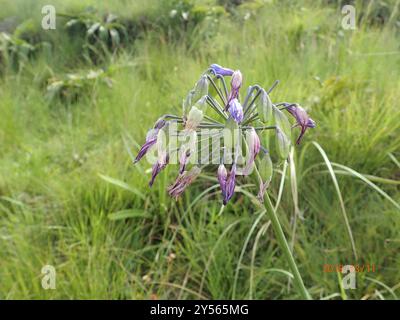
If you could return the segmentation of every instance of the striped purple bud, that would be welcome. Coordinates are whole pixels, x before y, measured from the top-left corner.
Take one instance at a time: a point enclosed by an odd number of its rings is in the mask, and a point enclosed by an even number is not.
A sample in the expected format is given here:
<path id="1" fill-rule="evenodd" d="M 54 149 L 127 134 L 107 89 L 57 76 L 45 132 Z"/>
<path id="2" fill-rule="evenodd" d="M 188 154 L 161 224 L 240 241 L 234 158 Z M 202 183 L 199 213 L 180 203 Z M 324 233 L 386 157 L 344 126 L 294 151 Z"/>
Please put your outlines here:
<path id="1" fill-rule="evenodd" d="M 187 150 L 183 150 L 180 155 L 179 160 L 180 165 L 179 174 L 181 174 L 183 173 L 185 169 L 189 158 L 191 154 L 191 153 L 190 149 L 185 149 Z"/>
<path id="2" fill-rule="evenodd" d="M 165 151 L 163 152 L 162 152 L 157 161 L 153 166 L 152 171 L 152 175 L 151 179 L 149 183 L 149 185 L 151 188 L 153 184 L 157 175 L 166 167 L 169 161 L 169 154 Z"/>
<path id="3" fill-rule="evenodd" d="M 227 68 L 225 68 L 217 64 L 212 64 L 210 67 L 210 68 L 215 75 L 226 76 L 230 76 L 235 72 L 231 69 Z"/>
<path id="4" fill-rule="evenodd" d="M 195 166 L 190 171 L 186 171 L 182 173 L 184 174 L 179 175 L 174 184 L 168 187 L 168 191 L 169 195 L 177 200 L 178 197 L 183 193 L 187 186 L 188 186 L 197 178 L 201 171 L 200 167 Z"/>
<path id="5" fill-rule="evenodd" d="M 161 118 L 155 122 L 154 128 L 149 130 L 146 136 L 146 140 L 144 144 L 141 147 L 134 161 L 134 164 L 138 162 L 149 150 L 157 141 L 157 137 L 159 130 L 163 128 L 167 122 L 163 119 Z"/>
<path id="6" fill-rule="evenodd" d="M 225 193 L 223 197 L 223 204 L 226 205 L 233 195 L 235 190 L 235 184 L 236 168 L 236 164 L 235 162 L 232 166 L 231 170 L 227 178 L 226 183 Z"/>
<path id="7" fill-rule="evenodd" d="M 239 101 L 236 98 L 229 102 L 228 109 L 233 119 L 238 123 L 242 122 L 243 118 L 243 108 Z"/>
<path id="8" fill-rule="evenodd" d="M 308 128 L 314 128 L 317 124 L 311 119 L 307 113 L 303 108 L 296 104 L 293 104 L 288 106 L 287 105 L 286 109 L 296 120 L 297 121 L 296 126 L 300 126 L 301 127 L 301 131 L 299 136 L 297 139 L 296 143 L 299 144 L 303 136 L 307 129 Z"/>

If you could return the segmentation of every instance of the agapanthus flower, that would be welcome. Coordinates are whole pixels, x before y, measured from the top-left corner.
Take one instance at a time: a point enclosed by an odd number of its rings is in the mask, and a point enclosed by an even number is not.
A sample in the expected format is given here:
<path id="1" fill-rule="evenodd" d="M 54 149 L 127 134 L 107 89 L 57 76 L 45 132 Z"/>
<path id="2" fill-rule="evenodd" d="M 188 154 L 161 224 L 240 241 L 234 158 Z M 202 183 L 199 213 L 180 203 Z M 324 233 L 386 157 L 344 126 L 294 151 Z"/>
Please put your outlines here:
<path id="1" fill-rule="evenodd" d="M 169 156 L 168 152 L 165 151 L 161 153 L 156 162 L 153 166 L 152 170 L 152 174 L 151 179 L 149 183 L 149 186 L 152 187 L 156 177 L 160 172 L 162 170 L 166 167 L 169 161 Z"/>
<path id="2" fill-rule="evenodd" d="M 181 116 L 168 114 L 161 117 L 147 135 L 145 144 L 141 148 L 135 162 L 139 161 L 154 145 L 158 146 L 158 158 L 152 169 L 151 179 L 149 185 L 153 185 L 155 178 L 166 166 L 170 160 L 179 164 L 179 174 L 174 183 L 168 187 L 168 192 L 171 197 L 177 199 L 207 165 L 215 162 L 205 162 L 202 152 L 210 149 L 207 143 L 203 148 L 202 141 L 212 139 L 211 156 L 213 161 L 215 155 L 220 156 L 223 149 L 224 156 L 218 167 L 217 176 L 222 193 L 222 201 L 225 206 L 234 195 L 237 175 L 250 175 L 250 169 L 256 168 L 255 172 L 259 182 L 258 198 L 262 201 L 272 177 L 273 167 L 270 155 L 271 150 L 266 151 L 261 145 L 260 135 L 266 130 L 272 130 L 276 140 L 272 151 L 279 155 L 281 161 L 286 161 L 291 145 L 291 128 L 287 116 L 282 110 L 286 109 L 296 120 L 296 126 L 301 126 L 301 132 L 297 140 L 299 144 L 307 128 L 315 128 L 315 123 L 303 108 L 296 104 L 282 103 L 274 104 L 271 99 L 271 91 L 280 81 L 276 81 L 268 91 L 256 84 L 249 87 L 242 106 L 239 100 L 239 92 L 242 86 L 243 78 L 240 71 L 213 64 L 202 75 L 193 88 L 188 93 L 183 103 L 183 112 Z M 242 143 L 246 137 L 248 155 L 246 166 L 242 168 L 238 166 L 243 158 L 242 153 Z M 229 170 L 227 170 L 225 152 L 229 155 L 234 154 L 235 158 Z M 231 76 L 229 93 L 226 84 L 225 76 Z M 169 137 L 190 137 L 190 142 L 179 139 L 175 140 Z M 195 165 L 188 171 L 189 157 Z M 224 146 L 219 145 L 222 138 L 228 141 Z M 170 136 L 165 135 L 168 125 Z M 171 127 L 172 121 L 176 121 L 176 126 Z M 213 89 L 209 94 L 209 85 Z M 233 140 L 237 142 L 233 148 Z M 197 165 L 202 164 L 201 170 Z M 201 148 L 197 149 L 200 144 Z"/>
<path id="3" fill-rule="evenodd" d="M 134 161 L 134 163 L 137 163 L 149 150 L 152 146 L 156 144 L 157 140 L 157 137 L 159 130 L 165 126 L 166 122 L 164 119 L 159 119 L 155 124 L 152 130 L 151 128 L 147 134 L 145 143 L 142 145 Z"/>
<path id="4" fill-rule="evenodd" d="M 285 107 L 288 112 L 293 115 L 297 122 L 296 125 L 301 127 L 301 131 L 296 141 L 296 144 L 299 144 L 303 136 L 307 129 L 308 128 L 314 128 L 316 125 L 315 121 L 311 119 L 306 111 L 300 106 L 296 104 L 292 104 Z"/>
<path id="5" fill-rule="evenodd" d="M 244 114 L 243 113 L 243 108 L 237 98 L 235 98 L 229 103 L 228 110 L 232 117 L 237 123 L 241 123 L 243 119 Z"/>
<path id="6" fill-rule="evenodd" d="M 170 196 L 176 199 L 183 193 L 187 186 L 188 186 L 197 178 L 201 171 L 200 167 L 195 166 L 189 171 L 185 171 L 181 174 L 178 177 L 174 183 L 174 184 L 168 187 L 168 192 Z"/>
<path id="7" fill-rule="evenodd" d="M 210 67 L 210 68 L 214 74 L 215 75 L 226 76 L 230 76 L 235 72 L 231 69 L 227 68 L 225 68 L 217 64 L 212 64 Z"/>

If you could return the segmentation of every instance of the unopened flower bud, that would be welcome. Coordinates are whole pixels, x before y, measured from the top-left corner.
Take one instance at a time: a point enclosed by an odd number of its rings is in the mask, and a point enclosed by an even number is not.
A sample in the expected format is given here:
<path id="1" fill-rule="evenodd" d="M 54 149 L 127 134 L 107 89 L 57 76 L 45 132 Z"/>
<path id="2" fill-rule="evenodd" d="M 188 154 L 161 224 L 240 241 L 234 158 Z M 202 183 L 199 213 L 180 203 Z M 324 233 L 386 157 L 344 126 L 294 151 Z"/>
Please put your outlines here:
<path id="1" fill-rule="evenodd" d="M 197 102 L 199 99 L 208 94 L 208 80 L 206 75 L 203 75 L 196 84 L 194 90 L 192 100 L 191 99 L 192 104 Z"/>
<path id="2" fill-rule="evenodd" d="M 243 108 L 239 101 L 235 98 L 229 104 L 228 109 L 233 119 L 238 123 L 242 122 L 243 118 Z"/>
<path id="3" fill-rule="evenodd" d="M 223 67 L 217 64 L 212 64 L 210 67 L 210 68 L 215 75 L 227 76 L 231 76 L 234 72 L 232 69 L 226 68 Z"/>
<path id="4" fill-rule="evenodd" d="M 188 115 L 185 127 L 185 129 L 190 130 L 195 130 L 199 124 L 200 124 L 203 119 L 203 112 L 197 108 L 198 107 L 193 106 L 190 111 Z"/>

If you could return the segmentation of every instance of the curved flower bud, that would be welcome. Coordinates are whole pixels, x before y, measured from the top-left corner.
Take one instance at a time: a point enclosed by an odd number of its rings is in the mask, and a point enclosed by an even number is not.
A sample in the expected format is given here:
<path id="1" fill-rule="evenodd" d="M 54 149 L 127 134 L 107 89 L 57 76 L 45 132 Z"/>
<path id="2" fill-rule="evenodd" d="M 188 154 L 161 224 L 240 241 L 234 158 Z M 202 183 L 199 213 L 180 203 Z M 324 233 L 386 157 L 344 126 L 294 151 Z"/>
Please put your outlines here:
<path id="1" fill-rule="evenodd" d="M 153 166 L 152 171 L 152 175 L 151 179 L 149 183 L 149 186 L 152 187 L 156 177 L 160 172 L 162 170 L 165 168 L 169 161 L 169 154 L 165 151 L 163 152 L 162 152 L 157 161 Z"/>
<path id="2" fill-rule="evenodd" d="M 170 196 L 176 199 L 181 195 L 188 185 L 189 185 L 197 178 L 201 171 L 200 167 L 195 166 L 189 171 L 190 172 L 186 171 L 181 175 L 180 174 L 174 183 L 174 184 L 168 187 L 168 192 Z"/>
<path id="3" fill-rule="evenodd" d="M 185 125 L 185 129 L 190 130 L 195 130 L 200 123 L 203 119 L 203 112 L 197 108 L 198 107 L 193 106 L 190 111 L 188 115 L 187 120 Z"/>
<path id="4" fill-rule="evenodd" d="M 161 118 L 157 120 L 154 126 L 154 130 L 155 129 L 159 130 L 165 126 L 166 122 L 166 121 L 162 116 Z"/>
<path id="5" fill-rule="evenodd" d="M 300 126 L 301 127 L 301 131 L 299 136 L 296 141 L 296 144 L 299 144 L 303 136 L 307 129 L 308 128 L 313 128 L 317 125 L 316 124 L 309 116 L 305 110 L 300 106 L 296 104 L 294 104 L 287 106 L 286 109 L 296 120 L 296 126 Z"/>
<path id="6" fill-rule="evenodd" d="M 231 76 L 234 72 L 232 69 L 226 68 L 223 67 L 217 64 L 212 64 L 210 67 L 210 68 L 215 75 L 227 76 Z"/>
<path id="7" fill-rule="evenodd" d="M 146 140 L 145 142 L 141 147 L 134 161 L 134 164 L 138 162 L 149 150 L 157 141 L 157 137 L 159 130 L 163 128 L 166 124 L 166 121 L 162 118 L 161 118 L 155 122 L 154 128 L 149 130 L 146 136 Z"/>
<path id="8" fill-rule="evenodd" d="M 233 119 L 238 123 L 242 122 L 243 118 L 243 108 L 239 101 L 236 98 L 229 102 L 228 109 Z"/>
<path id="9" fill-rule="evenodd" d="M 222 193 L 223 198 L 225 198 L 226 188 L 227 177 L 228 177 L 227 171 L 224 165 L 225 164 L 220 164 L 218 168 L 217 176 L 220 186 Z"/>
<path id="10" fill-rule="evenodd" d="M 189 142 L 184 144 L 180 147 L 180 151 L 179 160 L 180 168 L 179 173 L 181 174 L 183 173 L 191 155 L 196 153 L 197 149 L 197 133 L 194 131 L 190 131 L 186 133 L 189 137 Z"/>
<path id="11" fill-rule="evenodd" d="M 226 181 L 226 184 L 225 193 L 223 197 L 223 204 L 226 205 L 227 203 L 232 197 L 234 193 L 235 187 L 236 168 L 236 164 L 235 162 L 232 166 L 231 170 Z"/>
<path id="12" fill-rule="evenodd" d="M 184 171 L 191 153 L 190 149 L 187 149 L 180 153 L 179 161 L 180 165 L 179 174 L 182 174 Z"/>

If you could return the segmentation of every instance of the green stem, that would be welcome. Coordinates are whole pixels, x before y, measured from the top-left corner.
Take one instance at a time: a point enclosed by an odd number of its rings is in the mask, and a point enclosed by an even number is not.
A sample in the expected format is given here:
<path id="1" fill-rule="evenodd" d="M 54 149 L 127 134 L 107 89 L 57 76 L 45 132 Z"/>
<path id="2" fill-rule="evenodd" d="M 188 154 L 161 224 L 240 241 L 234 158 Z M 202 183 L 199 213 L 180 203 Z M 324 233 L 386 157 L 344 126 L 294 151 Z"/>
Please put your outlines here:
<path id="1" fill-rule="evenodd" d="M 294 277 L 294 281 L 303 299 L 308 300 L 312 299 L 305 286 L 302 279 L 289 246 L 280 223 L 279 221 L 268 194 L 264 194 L 264 204 L 265 208 L 270 220 L 280 248 L 283 252 L 291 270 Z"/>

